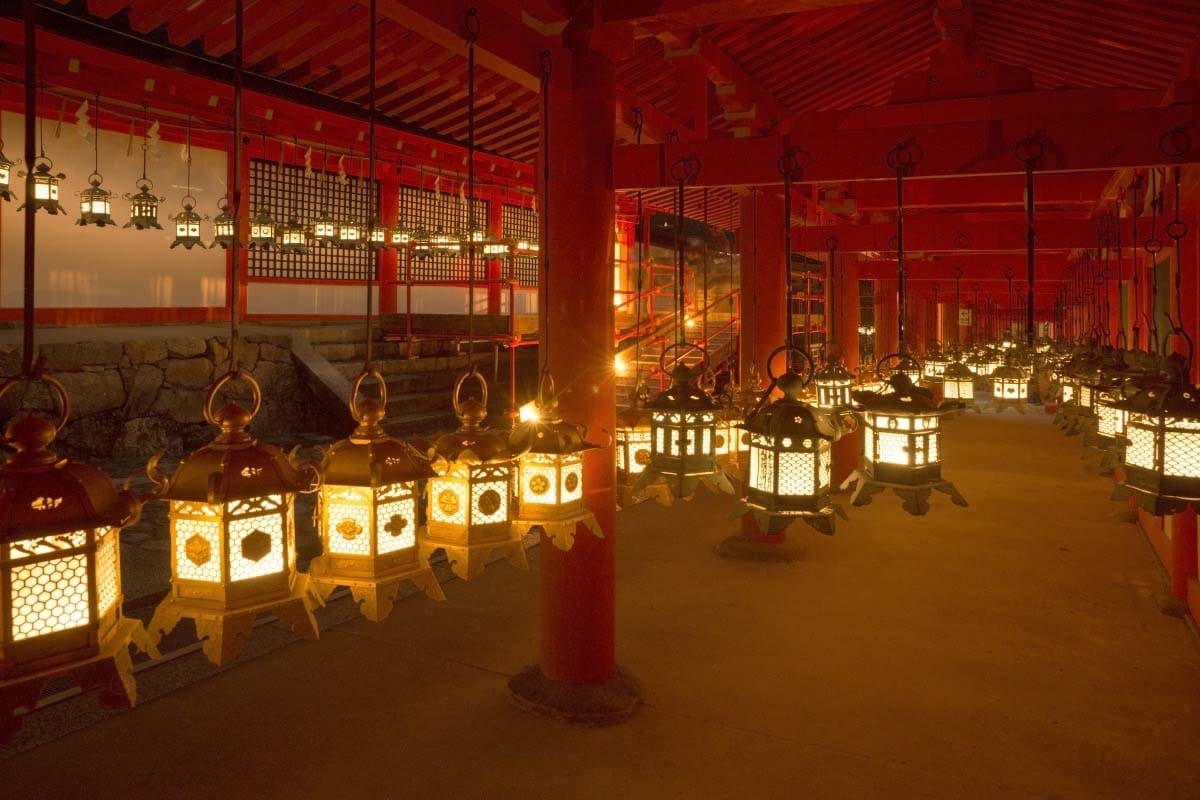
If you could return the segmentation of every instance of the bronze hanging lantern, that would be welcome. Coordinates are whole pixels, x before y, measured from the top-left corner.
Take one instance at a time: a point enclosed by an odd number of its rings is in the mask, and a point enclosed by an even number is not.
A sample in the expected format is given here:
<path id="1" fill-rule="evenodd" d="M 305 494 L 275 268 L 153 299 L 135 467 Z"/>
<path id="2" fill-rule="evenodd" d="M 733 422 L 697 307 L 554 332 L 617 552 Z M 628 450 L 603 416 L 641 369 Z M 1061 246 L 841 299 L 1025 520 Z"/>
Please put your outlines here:
<path id="1" fill-rule="evenodd" d="M 33 708 L 47 685 L 63 677 L 71 679 L 85 691 L 101 687 L 106 702 L 132 705 L 136 698 L 129 645 L 158 656 L 140 621 L 122 616 L 120 530 L 138 519 L 141 504 L 130 491 L 117 491 L 110 480 L 95 466 L 61 459 L 48 450 L 69 415 L 69 402 L 62 384 L 46 375 L 40 378 L 58 397 L 61 411 L 57 423 L 30 411 L 21 411 L 8 423 L 4 441 L 17 452 L 0 468 L 0 741 L 6 740 L 21 722 L 12 713 L 19 707 Z M 0 385 L 0 396 L 29 379 L 24 373 Z"/>
<path id="2" fill-rule="evenodd" d="M 992 386 L 992 407 L 998 414 L 1007 408 L 1013 408 L 1019 413 L 1024 414 L 1026 410 L 1028 397 L 1028 379 L 1026 373 L 1014 363 L 1014 358 L 1010 355 L 1004 365 L 993 371 L 990 379 Z"/>
<path id="3" fill-rule="evenodd" d="M 209 389 L 204 400 L 204 418 L 221 432 L 211 443 L 188 455 L 171 476 L 165 478 L 157 469 L 159 455 L 150 460 L 146 472 L 157 488 L 149 496 L 170 503 L 171 591 L 155 611 L 149 632 L 156 642 L 185 618 L 193 619 L 207 658 L 218 666 L 238 655 L 257 616 L 272 612 L 303 636 L 318 637 L 313 610 L 317 600 L 308 590 L 308 577 L 296 569 L 294 502 L 296 492 L 316 492 L 321 478 L 313 464 L 301 464 L 278 448 L 255 440 L 246 429 L 260 409 L 262 397 L 257 383 L 248 372 L 228 372 Z M 250 410 L 231 400 L 218 412 L 211 407 L 222 387 L 237 377 L 248 383 L 253 398 Z"/>
<path id="4" fill-rule="evenodd" d="M 387 404 L 386 383 L 376 370 L 362 372 L 354 382 L 349 409 L 358 427 L 349 437 L 328 447 L 321 463 L 322 484 L 317 518 L 324 554 L 310 562 L 309 573 L 314 589 L 327 598 L 337 586 L 348 586 L 365 617 L 376 622 L 388 617 L 402 584 L 409 580 L 433 599 L 445 600 L 444 594 L 419 545 L 420 482 L 434 476 L 432 469 L 411 447 L 388 436 L 381 426 Z M 360 398 L 360 388 L 366 377 L 373 377 L 381 389 L 379 398 Z"/>
<path id="5" fill-rule="evenodd" d="M 225 250 L 230 248 L 236 235 L 236 222 L 230 210 L 227 198 L 221 198 L 218 202 L 218 215 L 213 219 L 214 233 L 214 238 L 210 246 L 214 248 L 218 246 Z"/>
<path id="6" fill-rule="evenodd" d="M 579 524 L 583 525 L 600 539 L 604 534 L 593 514 L 585 508 L 583 495 L 584 453 L 596 447 L 586 441 L 587 428 L 566 422 L 562 419 L 552 376 L 548 371 L 542 375 L 531 419 L 517 424 L 510 437 L 512 451 L 521 453 L 517 461 L 517 496 L 519 516 L 514 525 L 521 533 L 539 529 L 561 550 L 571 550 Z"/>
<path id="7" fill-rule="evenodd" d="M 955 360 L 946 367 L 942 374 L 942 396 L 944 400 L 961 403 L 965 407 L 981 412 L 975 401 L 974 375 L 963 361 Z"/>
<path id="8" fill-rule="evenodd" d="M 774 355 L 791 349 L 807 363 L 807 378 L 790 368 L 780 376 L 770 375 L 771 381 L 757 408 L 748 415 L 741 428 L 749 434 L 749 464 L 744 504 L 756 516 L 759 530 L 774 534 L 781 533 L 792 520 L 799 517 L 816 530 L 827 535 L 834 534 L 834 514 L 841 512 L 830 503 L 832 472 L 832 444 L 838 432 L 830 418 L 802 400 L 813 371 L 807 352 L 785 347 L 777 349 L 768 360 L 768 374 Z M 771 403 L 770 397 L 776 389 L 783 395 Z"/>
<path id="9" fill-rule="evenodd" d="M 196 199 L 189 194 L 181 200 L 182 208 L 179 213 L 171 217 L 175 227 L 175 238 L 170 246 L 171 250 L 181 245 L 188 250 L 198 246 L 202 249 L 206 248 L 201 237 L 201 226 L 203 217 L 194 210 Z"/>
<path id="10" fill-rule="evenodd" d="M 502 552 L 516 567 L 528 569 L 522 533 L 513 527 L 517 510 L 513 490 L 516 474 L 515 456 L 506 433 L 482 426 L 487 414 L 487 387 L 484 378 L 474 369 L 460 377 L 454 388 L 453 407 L 461 425 L 457 431 L 439 437 L 429 452 L 435 476 L 428 481 L 427 535 L 421 539 L 421 552 L 427 558 L 439 549 L 444 550 L 455 574 L 464 580 L 480 575 L 493 552 Z M 460 400 L 459 394 L 467 379 L 474 379 L 481 388 L 481 396 Z"/>
<path id="11" fill-rule="evenodd" d="M 79 227 L 93 225 L 101 228 L 115 224 L 112 215 L 111 193 L 102 187 L 103 177 L 99 171 L 100 110 L 98 93 L 94 97 L 93 109 L 96 116 L 92 131 L 94 151 L 94 168 L 88 179 L 89 186 L 80 192 L 80 216 L 76 223 Z"/>
<path id="12" fill-rule="evenodd" d="M 252 215 L 249 221 L 249 241 L 248 246 L 251 250 L 272 251 L 278 248 L 276 223 L 268 211 L 264 208 L 260 207 L 256 213 Z"/>
<path id="13" fill-rule="evenodd" d="M 3 151 L 3 141 L 0 139 L 0 200 L 10 201 L 14 198 L 11 189 L 11 180 L 12 170 L 15 165 L 14 162 L 7 158 Z"/>
<path id="14" fill-rule="evenodd" d="M 147 168 L 149 147 L 148 138 L 149 129 L 148 112 L 148 104 L 143 103 L 143 141 L 141 146 L 143 159 L 143 168 L 142 175 L 135 184 L 138 191 L 134 194 L 125 194 L 124 198 L 130 202 L 130 218 L 123 228 L 133 227 L 138 230 L 154 229 L 163 230 L 158 220 L 159 205 L 165 198 L 157 196 L 153 193 L 154 184 L 147 176 Z"/>
<path id="15" fill-rule="evenodd" d="M 841 411 L 852 407 L 851 393 L 855 377 L 845 366 L 840 355 L 831 352 L 826 358 L 823 366 L 813 377 L 812 382 L 815 386 L 816 392 L 815 400 L 818 408 L 831 411 Z"/>
<path id="16" fill-rule="evenodd" d="M 57 173 L 53 172 L 53 162 L 42 153 L 35 162 L 32 173 L 20 172 L 19 175 L 26 178 L 32 185 L 27 202 L 19 207 L 18 211 L 22 210 L 28 206 L 32 206 L 33 211 L 43 210 L 52 215 L 65 214 L 66 210 L 61 205 L 59 201 L 59 183 L 67 177 L 61 172 Z"/>

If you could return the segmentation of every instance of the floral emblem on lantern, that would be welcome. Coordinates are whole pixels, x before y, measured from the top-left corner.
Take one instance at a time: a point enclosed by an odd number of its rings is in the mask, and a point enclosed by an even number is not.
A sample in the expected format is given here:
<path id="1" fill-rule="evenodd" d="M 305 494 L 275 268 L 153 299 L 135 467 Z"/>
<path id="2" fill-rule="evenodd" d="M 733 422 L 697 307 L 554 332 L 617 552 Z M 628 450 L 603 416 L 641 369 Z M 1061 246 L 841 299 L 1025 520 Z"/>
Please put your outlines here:
<path id="1" fill-rule="evenodd" d="M 408 520 L 399 515 L 393 515 L 383 529 L 392 536 L 396 537 L 401 536 L 408 524 Z"/>
<path id="2" fill-rule="evenodd" d="M 442 513 L 449 516 L 455 514 L 459 509 L 459 499 L 457 494 L 451 490 L 447 489 L 442 491 L 437 498 L 438 506 Z"/>
<path id="3" fill-rule="evenodd" d="M 495 514 L 501 508 L 501 496 L 497 491 L 490 489 L 481 494 L 479 498 L 478 505 L 480 511 L 487 515 Z"/>
<path id="4" fill-rule="evenodd" d="M 345 539 L 349 541 L 355 539 L 358 535 L 362 533 L 362 527 L 354 520 L 350 518 L 344 518 L 336 527 L 337 532 Z"/>
<path id="5" fill-rule="evenodd" d="M 566 476 L 564 483 L 565 488 L 568 492 L 572 492 L 579 486 L 579 474 L 572 472 Z"/>
<path id="6" fill-rule="evenodd" d="M 208 540 L 203 536 L 196 534 L 189 538 L 185 543 L 185 553 L 187 558 L 194 564 L 198 566 L 205 564 L 211 559 L 211 546 Z"/>
<path id="7" fill-rule="evenodd" d="M 535 475 L 530 479 L 529 487 L 532 492 L 537 495 L 545 494 L 549 490 L 550 486 L 549 480 L 544 475 Z"/>

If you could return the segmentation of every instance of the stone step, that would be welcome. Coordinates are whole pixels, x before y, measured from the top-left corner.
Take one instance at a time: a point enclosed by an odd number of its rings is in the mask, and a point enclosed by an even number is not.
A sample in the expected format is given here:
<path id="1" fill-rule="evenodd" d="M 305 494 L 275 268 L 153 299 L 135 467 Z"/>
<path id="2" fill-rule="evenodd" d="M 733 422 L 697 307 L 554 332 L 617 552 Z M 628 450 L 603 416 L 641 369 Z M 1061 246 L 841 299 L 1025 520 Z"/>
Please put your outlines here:
<path id="1" fill-rule="evenodd" d="M 442 414 L 452 414 L 452 400 L 450 390 L 436 392 L 394 394 L 389 392 L 387 408 L 389 418 L 429 412 L 438 412 Z"/>
<path id="2" fill-rule="evenodd" d="M 410 393 L 443 392 L 448 396 L 461 373 L 460 371 L 441 371 L 414 372 L 391 375 L 385 378 L 387 384 L 389 397 L 397 397 Z"/>
<path id="3" fill-rule="evenodd" d="M 338 361 L 361 360 L 366 356 L 366 344 L 361 338 L 357 341 L 347 342 L 313 343 L 314 349 L 329 361 Z M 455 354 L 455 351 L 451 343 L 443 341 L 425 340 L 414 342 L 411 349 L 413 356 L 418 357 Z M 377 359 L 408 358 L 409 348 L 406 343 L 398 341 L 375 341 L 372 355 Z"/>
<path id="4" fill-rule="evenodd" d="M 390 415 L 383 420 L 382 426 L 387 433 L 395 438 L 402 439 L 417 437 L 432 441 L 438 435 L 458 428 L 459 422 L 450 410 L 444 411 L 429 411 Z"/>
<path id="5" fill-rule="evenodd" d="M 386 377 L 403 374 L 451 371 L 457 373 L 466 369 L 469 362 L 466 354 L 453 356 L 432 356 L 413 359 L 387 359 L 376 361 L 375 368 Z M 348 361 L 330 361 L 331 365 L 349 380 L 354 379 L 362 369 L 362 363 L 359 359 Z M 482 365 L 482 361 L 477 357 L 476 362 Z"/>

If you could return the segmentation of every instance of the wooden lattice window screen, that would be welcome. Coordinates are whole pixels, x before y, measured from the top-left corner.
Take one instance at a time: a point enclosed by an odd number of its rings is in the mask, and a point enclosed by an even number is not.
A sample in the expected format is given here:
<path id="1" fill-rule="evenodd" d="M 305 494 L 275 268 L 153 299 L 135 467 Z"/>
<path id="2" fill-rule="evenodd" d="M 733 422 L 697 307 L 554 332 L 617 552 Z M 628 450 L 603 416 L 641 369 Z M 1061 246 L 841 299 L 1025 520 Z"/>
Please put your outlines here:
<path id="1" fill-rule="evenodd" d="M 305 178 L 303 167 L 255 159 L 250 161 L 250 213 L 265 208 L 278 225 L 286 222 L 292 213 L 292 199 L 294 194 L 297 220 L 309 227 L 326 207 L 336 219 L 355 219 L 364 223 L 370 218 L 370 200 L 365 189 L 366 179 L 348 175 L 345 185 L 334 175 L 326 175 L 315 169 L 312 178 Z M 367 251 L 311 247 L 306 255 L 286 254 L 276 251 L 250 251 L 247 258 L 250 278 L 276 278 L 312 281 L 334 280 L 375 281 L 377 258 Z M 378 193 L 378 180 L 374 189 Z"/>
<path id="2" fill-rule="evenodd" d="M 502 209 L 502 228 L 505 238 L 511 241 L 525 240 L 534 243 L 539 242 L 538 217 L 536 210 L 527 207 L 505 204 Z M 540 255 L 536 254 L 522 254 L 514 257 L 514 276 L 522 287 L 536 287 L 538 283 Z"/>
<path id="3" fill-rule="evenodd" d="M 440 229 L 452 235 L 465 231 L 468 225 L 467 209 L 458 196 L 438 191 L 401 186 L 399 201 L 406 222 L 413 231 L 422 230 L 432 234 Z M 414 259 L 412 263 L 412 279 L 417 282 L 468 281 L 470 272 L 470 260 L 465 248 L 459 255 L 434 254 L 426 259 Z M 484 229 L 487 219 L 487 202 L 476 198 L 473 202 L 476 225 Z M 477 281 L 487 280 L 487 261 L 481 252 L 476 252 L 475 275 Z"/>

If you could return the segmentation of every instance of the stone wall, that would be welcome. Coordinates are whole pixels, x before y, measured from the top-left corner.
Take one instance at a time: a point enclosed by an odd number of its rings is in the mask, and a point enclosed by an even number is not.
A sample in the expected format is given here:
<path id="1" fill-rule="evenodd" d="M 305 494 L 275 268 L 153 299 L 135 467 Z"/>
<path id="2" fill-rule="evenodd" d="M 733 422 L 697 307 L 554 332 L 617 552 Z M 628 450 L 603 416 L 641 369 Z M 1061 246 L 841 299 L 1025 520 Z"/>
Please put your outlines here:
<path id="1" fill-rule="evenodd" d="M 147 457 L 157 452 L 182 453 L 209 441 L 216 432 L 203 419 L 203 396 L 214 380 L 229 369 L 228 337 L 177 336 L 139 340 L 49 343 L 38 346 L 46 372 L 61 381 L 71 397 L 71 416 L 54 449 L 63 456 L 94 458 Z M 250 427 L 254 434 L 268 438 L 311 430 L 312 405 L 292 357 L 292 337 L 286 334 L 250 334 L 244 337 L 240 366 L 251 373 L 261 386 L 264 406 Z M 20 347 L 15 345 L 0 346 L 0 372 L 7 376 L 20 370 Z M 50 399 L 44 387 L 35 385 L 28 388 L 24 404 L 44 409 Z M 0 405 L 0 412 L 6 420 L 21 404 L 22 387 L 15 387 Z M 223 395 L 248 404 L 251 394 L 242 382 L 231 382 Z"/>

